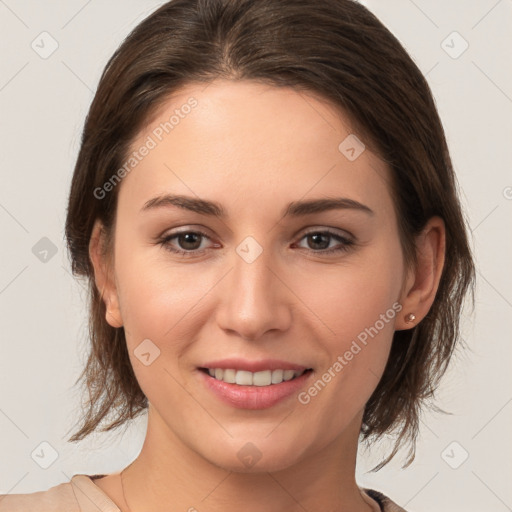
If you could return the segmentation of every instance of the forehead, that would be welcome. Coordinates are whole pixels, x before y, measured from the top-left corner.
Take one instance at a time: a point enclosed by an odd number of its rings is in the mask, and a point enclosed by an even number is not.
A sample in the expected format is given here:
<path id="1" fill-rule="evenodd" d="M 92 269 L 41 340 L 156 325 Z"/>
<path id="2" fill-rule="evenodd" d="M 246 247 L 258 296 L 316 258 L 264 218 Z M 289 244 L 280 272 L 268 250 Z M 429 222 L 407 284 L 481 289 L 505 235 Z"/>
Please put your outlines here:
<path id="1" fill-rule="evenodd" d="M 382 207 L 391 206 L 388 190 L 389 172 L 385 165 L 365 146 L 361 136 L 353 133 L 349 118 L 338 108 L 318 96 L 285 87 L 277 87 L 250 81 L 216 80 L 208 84 L 189 84 L 172 95 L 157 111 L 132 143 L 131 150 L 137 152 L 145 146 L 150 147 L 125 179 L 122 188 L 130 188 L 130 197 L 139 203 L 153 196 L 171 191 L 204 197 L 226 198 L 234 192 L 245 198 L 258 197 L 267 202 L 293 200 L 308 195 L 317 197 L 335 192 L 362 202 L 380 202 Z"/>

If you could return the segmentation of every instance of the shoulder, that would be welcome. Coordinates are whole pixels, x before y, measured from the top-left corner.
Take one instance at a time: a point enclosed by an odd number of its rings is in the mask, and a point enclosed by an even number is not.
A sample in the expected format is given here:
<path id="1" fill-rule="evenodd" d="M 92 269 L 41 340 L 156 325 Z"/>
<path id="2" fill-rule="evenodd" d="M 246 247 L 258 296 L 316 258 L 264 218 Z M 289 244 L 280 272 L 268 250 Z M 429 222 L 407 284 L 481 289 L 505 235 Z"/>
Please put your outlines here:
<path id="1" fill-rule="evenodd" d="M 14 494 L 0 495 L 0 512 L 20 512 L 29 510 L 32 512 L 62 512 L 66 510 L 72 512 L 80 510 L 70 482 L 57 485 L 45 491 L 41 491 L 24 494 Z"/>
<path id="2" fill-rule="evenodd" d="M 80 474 L 73 477 L 71 481 L 59 484 L 47 490 L 24 494 L 10 494 L 0 495 L 0 512 L 87 512 L 91 511 L 98 512 L 119 512 L 119 510 L 94 483 L 89 476 Z"/>
<path id="3" fill-rule="evenodd" d="M 406 510 L 402 508 L 381 492 L 372 489 L 368 489 L 364 488 L 363 491 L 375 501 L 379 504 L 382 512 L 406 512 Z"/>

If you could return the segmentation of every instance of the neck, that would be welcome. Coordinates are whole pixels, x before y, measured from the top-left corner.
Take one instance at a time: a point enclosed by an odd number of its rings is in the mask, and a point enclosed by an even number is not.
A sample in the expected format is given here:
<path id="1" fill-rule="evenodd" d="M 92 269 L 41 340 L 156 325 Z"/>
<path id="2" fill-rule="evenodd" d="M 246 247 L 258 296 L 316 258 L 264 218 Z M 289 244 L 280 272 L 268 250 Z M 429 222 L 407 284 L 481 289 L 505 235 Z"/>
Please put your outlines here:
<path id="1" fill-rule="evenodd" d="M 355 480 L 355 468 L 360 421 L 356 422 L 332 443 L 284 469 L 273 471 L 262 469 L 255 471 L 257 464 L 248 472 L 236 472 L 217 466 L 186 446 L 172 433 L 154 410 L 150 407 L 147 433 L 143 447 L 139 455 L 123 472 L 124 496 L 127 507 L 130 511 L 147 512 L 167 512 L 172 505 L 172 510 L 196 512 L 206 509 L 210 512 L 232 512 L 242 509 L 246 512 L 281 512 L 285 510 L 292 512 L 324 510 L 335 510 L 339 512 L 369 512 L 373 509 L 363 498 Z"/>

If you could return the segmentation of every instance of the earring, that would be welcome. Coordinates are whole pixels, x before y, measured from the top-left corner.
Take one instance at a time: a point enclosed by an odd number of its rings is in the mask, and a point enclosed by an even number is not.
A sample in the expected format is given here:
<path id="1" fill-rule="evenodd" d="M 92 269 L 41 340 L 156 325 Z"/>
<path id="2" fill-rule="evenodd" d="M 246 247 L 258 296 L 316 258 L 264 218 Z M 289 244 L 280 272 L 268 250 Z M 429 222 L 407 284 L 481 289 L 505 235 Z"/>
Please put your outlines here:
<path id="1" fill-rule="evenodd" d="M 413 313 L 409 313 L 405 318 L 406 323 L 410 323 L 414 321 L 416 318 L 416 317 Z"/>

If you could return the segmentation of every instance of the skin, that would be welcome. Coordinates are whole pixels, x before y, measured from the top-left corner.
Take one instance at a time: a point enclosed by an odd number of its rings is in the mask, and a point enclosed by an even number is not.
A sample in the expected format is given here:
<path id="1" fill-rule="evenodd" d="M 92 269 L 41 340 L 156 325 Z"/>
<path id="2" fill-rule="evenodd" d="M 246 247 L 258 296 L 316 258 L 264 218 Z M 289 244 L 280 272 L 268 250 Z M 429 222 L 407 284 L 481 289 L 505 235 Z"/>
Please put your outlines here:
<path id="1" fill-rule="evenodd" d="M 216 80 L 209 85 L 189 84 L 172 97 L 133 142 L 132 149 L 138 149 L 155 128 L 193 95 L 199 104 L 121 181 L 119 192 L 113 261 L 102 259 L 99 248 L 104 241 L 99 221 L 95 226 L 89 247 L 96 281 L 107 306 L 106 320 L 114 327 L 124 326 L 133 370 L 149 402 L 147 434 L 140 454 L 123 474 L 126 503 L 122 495 L 119 472 L 95 481 L 123 511 L 153 512 L 174 510 L 223 511 L 371 511 L 371 505 L 362 498 L 355 479 L 357 447 L 364 406 L 377 385 L 386 364 L 394 331 L 412 327 L 428 313 L 437 290 L 444 260 L 445 228 L 442 219 L 433 217 L 417 241 L 419 261 L 417 268 L 405 269 L 393 202 L 389 190 L 390 170 L 367 148 L 355 161 L 349 161 L 337 148 L 351 132 L 349 119 L 324 100 L 302 92 L 245 81 Z M 403 307 L 306 406 L 294 396 L 265 410 L 239 410 L 218 400 L 198 379 L 197 367 L 209 360 L 233 356 L 253 360 L 276 358 L 313 368 L 312 384 L 351 346 L 352 341 L 397 302 Z M 166 193 L 183 194 L 219 202 L 229 215 L 223 220 L 171 207 L 140 212 L 147 200 Z M 332 210 L 297 218 L 282 218 L 281 211 L 291 201 L 343 196 L 359 201 L 373 210 L 374 216 L 355 210 Z M 163 235 L 200 229 L 209 235 L 187 241 L 177 237 L 168 243 L 174 248 L 196 250 L 192 258 L 174 254 L 157 243 Z M 348 250 L 326 255 L 324 250 L 342 245 L 335 237 L 313 240 L 304 234 L 328 229 L 356 241 Z M 260 256 L 250 264 L 239 256 L 235 248 L 249 235 L 264 249 Z M 147 367 L 133 353 L 143 339 L 151 339 L 161 354 Z M 248 442 L 254 443 L 262 457 L 252 468 L 244 466 L 236 453 Z M 417 316 L 413 324 L 403 320 L 411 311 Z"/>

